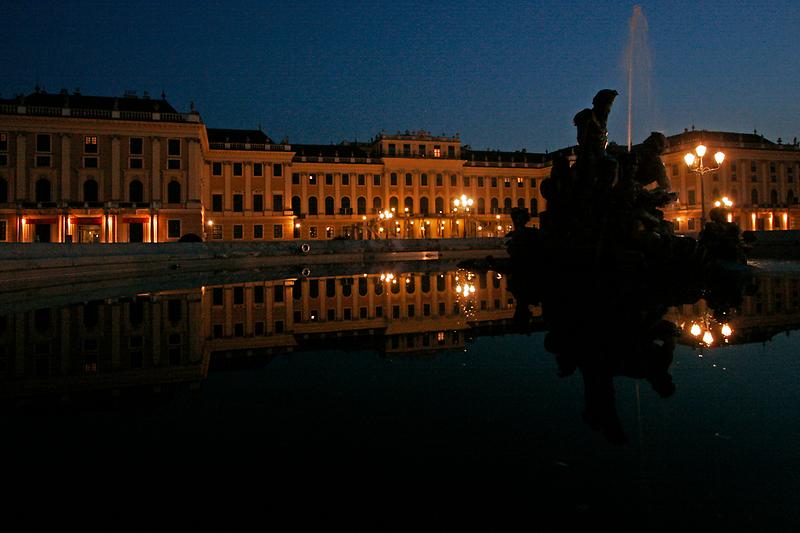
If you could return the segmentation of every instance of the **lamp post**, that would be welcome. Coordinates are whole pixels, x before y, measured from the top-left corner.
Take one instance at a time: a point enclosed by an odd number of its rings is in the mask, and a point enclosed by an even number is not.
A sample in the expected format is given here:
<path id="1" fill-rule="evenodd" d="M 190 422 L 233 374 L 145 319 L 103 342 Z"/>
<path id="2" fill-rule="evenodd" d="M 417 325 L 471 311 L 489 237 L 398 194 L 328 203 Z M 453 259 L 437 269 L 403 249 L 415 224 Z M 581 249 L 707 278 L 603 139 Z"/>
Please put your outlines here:
<path id="1" fill-rule="evenodd" d="M 457 212 L 459 207 L 461 207 L 464 213 L 464 223 L 463 238 L 467 238 L 468 224 L 468 217 L 470 213 L 471 208 L 475 201 L 463 194 L 458 198 L 454 199 L 453 203 L 454 205 L 454 211 Z"/>
<path id="2" fill-rule="evenodd" d="M 707 151 L 707 146 L 700 144 L 693 150 L 697 154 L 697 158 L 694 153 L 689 152 L 684 155 L 684 160 L 690 171 L 699 175 L 701 190 L 701 230 L 705 222 L 705 205 L 704 182 L 704 175 L 711 172 L 717 171 L 720 167 L 724 160 L 725 156 L 723 152 L 719 151 L 714 154 L 714 158 L 716 162 L 716 166 L 712 167 L 706 167 L 702 161 Z"/>

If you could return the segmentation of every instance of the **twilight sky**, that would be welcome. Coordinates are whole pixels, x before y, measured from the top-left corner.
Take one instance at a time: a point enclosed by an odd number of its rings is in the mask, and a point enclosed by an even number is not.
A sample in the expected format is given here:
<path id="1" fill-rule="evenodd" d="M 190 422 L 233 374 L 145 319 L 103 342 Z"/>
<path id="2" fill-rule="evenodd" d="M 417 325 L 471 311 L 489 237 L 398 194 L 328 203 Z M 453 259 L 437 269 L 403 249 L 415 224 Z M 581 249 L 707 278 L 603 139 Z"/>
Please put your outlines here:
<path id="1" fill-rule="evenodd" d="M 620 91 L 609 125 L 612 140 L 626 143 L 627 82 L 624 67 L 633 2 L 576 1 L 486 2 L 283 1 L 217 2 L 172 0 L 168 2 L 0 1 L 4 32 L 4 52 L 0 57 L 0 96 L 31 92 L 37 82 L 49 92 L 80 87 L 83 94 L 120 95 L 127 89 L 159 96 L 163 88 L 174 107 L 186 112 L 192 99 L 209 127 L 255 128 L 260 124 L 271 137 L 299 143 L 327 143 L 356 138 L 363 141 L 382 131 L 427 129 L 435 134 L 460 132 L 462 141 L 474 148 L 552 150 L 575 143 L 571 119 L 603 87 Z M 750 132 L 755 128 L 769 139 L 800 137 L 800 54 L 796 51 L 800 29 L 800 4 L 796 1 L 677 1 L 639 1 L 647 21 L 651 72 L 636 79 L 634 94 L 634 143 L 642 140 L 651 129 L 673 135 L 694 124 L 697 128 Z"/>

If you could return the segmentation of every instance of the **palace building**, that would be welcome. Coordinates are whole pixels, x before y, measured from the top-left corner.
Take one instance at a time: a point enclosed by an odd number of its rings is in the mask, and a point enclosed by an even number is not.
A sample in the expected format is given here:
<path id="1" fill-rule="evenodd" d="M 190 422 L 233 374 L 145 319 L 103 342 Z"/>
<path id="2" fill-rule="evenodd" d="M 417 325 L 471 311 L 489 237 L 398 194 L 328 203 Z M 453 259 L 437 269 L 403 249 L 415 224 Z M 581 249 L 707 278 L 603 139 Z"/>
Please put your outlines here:
<path id="1" fill-rule="evenodd" d="M 62 91 L 55 95 L 39 90 L 29 95 L 0 101 L 0 241 L 81 243 L 168 242 L 192 234 L 208 241 L 262 240 L 499 237 L 511 230 L 510 211 L 516 207 L 528 209 L 536 226 L 539 212 L 547 207 L 538 186 L 550 173 L 552 155 L 516 151 L 474 150 L 457 136 L 435 135 L 422 131 L 379 135 L 366 142 L 343 142 L 335 146 L 275 142 L 261 130 L 206 128 L 197 111 L 179 112 L 164 99 L 127 93 L 124 97 L 96 97 Z M 745 229 L 797 229 L 799 208 L 794 183 L 800 169 L 800 149 L 797 144 L 774 143 L 754 134 L 688 131 L 670 138 L 663 159 L 679 200 L 664 213 L 681 232 L 697 232 L 714 202 L 726 196 L 734 202 L 733 217 Z M 700 142 L 727 154 L 720 170 L 700 178 L 685 166 L 682 156 Z"/>

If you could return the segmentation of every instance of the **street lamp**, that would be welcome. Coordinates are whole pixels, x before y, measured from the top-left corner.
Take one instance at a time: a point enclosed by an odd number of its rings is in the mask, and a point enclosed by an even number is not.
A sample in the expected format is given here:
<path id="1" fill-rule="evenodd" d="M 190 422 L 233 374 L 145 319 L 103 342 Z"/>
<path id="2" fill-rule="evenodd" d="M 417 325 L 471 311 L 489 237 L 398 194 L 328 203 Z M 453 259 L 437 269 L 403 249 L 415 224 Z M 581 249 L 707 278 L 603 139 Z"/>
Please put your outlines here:
<path id="1" fill-rule="evenodd" d="M 474 200 L 463 194 L 460 197 L 453 200 L 454 207 L 454 211 L 457 212 L 459 207 L 462 207 L 464 214 L 464 230 L 463 237 L 466 238 L 468 229 L 468 217 L 470 213 L 470 208 L 474 205 Z"/>
<path id="2" fill-rule="evenodd" d="M 697 156 L 690 152 L 685 154 L 684 160 L 690 171 L 698 174 L 700 180 L 701 190 L 701 230 L 705 222 L 705 205 L 704 182 L 704 175 L 718 170 L 725 159 L 725 154 L 719 151 L 714 154 L 714 158 L 716 162 L 716 166 L 712 167 L 706 167 L 702 161 L 707 151 L 707 147 L 700 143 L 694 150 Z"/>

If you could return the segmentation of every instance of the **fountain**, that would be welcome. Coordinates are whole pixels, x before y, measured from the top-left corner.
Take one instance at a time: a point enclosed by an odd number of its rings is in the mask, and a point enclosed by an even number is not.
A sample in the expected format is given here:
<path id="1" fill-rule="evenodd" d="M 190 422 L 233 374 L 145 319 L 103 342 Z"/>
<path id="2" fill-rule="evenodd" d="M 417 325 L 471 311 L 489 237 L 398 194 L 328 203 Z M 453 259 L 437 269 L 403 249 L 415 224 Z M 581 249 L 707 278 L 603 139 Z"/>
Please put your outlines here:
<path id="1" fill-rule="evenodd" d="M 634 97 L 636 96 L 638 104 L 637 109 L 641 110 L 645 107 L 652 107 L 652 98 L 650 82 L 651 58 L 648 41 L 648 24 L 640 5 L 634 5 L 633 13 L 629 22 L 629 35 L 628 42 L 625 52 L 625 68 L 627 76 L 627 147 L 630 152 L 632 147 L 633 127 Z"/>

